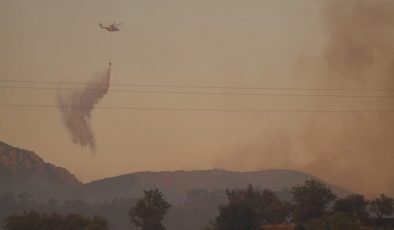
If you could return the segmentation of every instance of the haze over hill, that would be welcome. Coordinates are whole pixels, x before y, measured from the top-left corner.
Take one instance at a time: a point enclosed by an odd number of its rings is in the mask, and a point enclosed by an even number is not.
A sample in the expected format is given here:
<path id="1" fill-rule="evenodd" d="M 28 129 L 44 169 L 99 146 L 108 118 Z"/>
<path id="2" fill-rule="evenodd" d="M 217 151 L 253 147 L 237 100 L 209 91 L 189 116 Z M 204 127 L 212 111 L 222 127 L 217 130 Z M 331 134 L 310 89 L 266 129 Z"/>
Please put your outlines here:
<path id="1" fill-rule="evenodd" d="M 156 172 L 145 172 L 133 173 L 115 177 L 100 180 L 84 184 L 82 196 L 85 200 L 93 201 L 106 200 L 110 200 L 116 197 L 138 197 L 142 195 L 142 191 L 147 189 L 158 188 L 163 191 L 171 203 L 181 203 L 187 201 L 187 193 L 195 189 L 205 189 L 209 191 L 223 191 L 226 189 L 243 188 L 250 184 L 263 189 L 269 189 L 275 191 L 280 191 L 288 189 L 298 184 L 302 184 L 305 180 L 316 177 L 298 171 L 274 169 L 276 170 L 268 170 L 248 172 L 239 172 L 223 170 L 208 170 L 186 171 Z M 346 191 L 333 185 L 333 190 L 340 195 L 347 193 Z"/>
<path id="2" fill-rule="evenodd" d="M 154 188 L 158 188 L 164 192 L 171 203 L 181 203 L 185 202 L 189 191 L 196 189 L 203 189 L 209 191 L 224 191 L 225 189 L 240 188 L 246 187 L 249 183 L 257 187 L 270 189 L 276 191 L 280 191 L 302 183 L 306 180 L 314 177 L 311 175 L 296 171 L 279 169 L 250 172 L 238 172 L 222 170 L 175 171 L 159 172 L 142 172 L 132 173 L 115 177 L 107 178 L 83 184 L 78 179 L 65 169 L 45 162 L 34 152 L 13 147 L 3 142 L 0 142 L 0 184 L 4 192 L 18 193 L 27 192 L 32 194 L 34 199 L 42 200 L 51 197 L 62 199 L 70 199 L 79 198 L 86 201 L 93 202 L 100 202 L 117 198 L 135 198 L 141 196 L 143 190 Z M 335 186 L 331 187 L 340 195 L 346 194 L 346 191 Z"/>
<path id="3" fill-rule="evenodd" d="M 0 138 L 39 151 L 43 157 L 74 172 L 84 182 L 111 176 L 140 171 L 188 170 L 214 168 L 249 171 L 277 168 L 286 168 L 306 172 L 333 183 L 372 195 L 382 192 L 394 194 L 393 151 L 394 122 L 392 97 L 394 52 L 394 0 L 293 0 L 235 1 L 213 0 L 189 1 L 180 0 L 160 1 L 96 1 L 15 0 L 11 1 L 0 1 L 0 21 L 2 32 L 0 47 L 0 77 L 4 83 L 0 91 L 1 107 Z M 100 105 L 108 109 L 97 108 L 91 121 L 97 145 L 95 158 L 83 148 L 72 143 L 56 104 L 57 88 L 67 82 L 79 83 L 69 88 L 82 89 L 95 73 L 107 65 L 112 56 L 111 87 Z M 123 22 L 119 32 L 109 33 L 98 26 L 98 22 L 109 23 L 114 21 Z M 77 121 L 67 118 L 69 125 Z"/>
<path id="4" fill-rule="evenodd" d="M 262 189 L 270 189 L 277 192 L 282 199 L 289 199 L 289 193 L 288 189 L 311 178 L 316 178 L 311 175 L 296 171 L 279 169 L 249 172 L 238 172 L 215 169 L 211 170 L 148 172 L 140 172 L 127 174 L 115 177 L 107 178 L 83 184 L 66 169 L 47 163 L 34 152 L 17 148 L 0 141 L 0 199 L 9 200 L 9 194 L 20 199 L 19 195 L 25 193 L 29 194 L 29 202 L 20 203 L 26 209 L 19 209 L 13 211 L 34 210 L 41 212 L 49 212 L 60 211 L 59 204 L 65 204 L 64 211 L 80 213 L 84 215 L 100 214 L 108 219 L 112 229 L 122 229 L 131 228 L 126 214 L 134 204 L 135 198 L 142 197 L 142 191 L 146 189 L 159 188 L 164 194 L 167 200 L 173 205 L 164 221 L 168 229 L 177 230 L 198 230 L 218 215 L 218 205 L 226 203 L 225 189 L 245 188 L 249 183 Z M 331 184 L 332 189 L 339 195 L 343 195 L 348 192 Z M 0 218 L 8 215 L 6 210 L 0 213 Z"/>
<path id="5" fill-rule="evenodd" d="M 56 205 L 44 205 L 50 198 L 53 204 L 61 203 L 65 212 L 82 211 L 85 216 L 97 212 L 99 206 L 112 223 L 123 223 L 113 229 L 127 229 L 126 214 L 136 198 L 141 196 L 144 189 L 159 188 L 174 206 L 165 220 L 170 229 L 191 230 L 190 225 L 200 226 L 216 215 L 217 207 L 226 197 L 222 190 L 245 186 L 250 183 L 257 187 L 272 189 L 283 198 L 288 198 L 289 188 L 310 178 L 315 178 L 328 183 L 338 195 L 347 194 L 346 190 L 371 198 L 381 194 L 394 195 L 394 36 L 394 0 L 261 0 L 245 1 L 211 0 L 188 1 L 182 0 L 154 1 L 98 0 L 71 1 L 63 0 L 22 0 L 0 1 L 0 131 L 0 155 L 0 192 L 5 200 L 13 200 L 16 212 L 23 198 L 26 206 L 37 205 L 37 210 L 57 211 Z M 112 216 L 123 215 L 121 222 Z M 35 151 L 20 149 L 6 143 Z"/>

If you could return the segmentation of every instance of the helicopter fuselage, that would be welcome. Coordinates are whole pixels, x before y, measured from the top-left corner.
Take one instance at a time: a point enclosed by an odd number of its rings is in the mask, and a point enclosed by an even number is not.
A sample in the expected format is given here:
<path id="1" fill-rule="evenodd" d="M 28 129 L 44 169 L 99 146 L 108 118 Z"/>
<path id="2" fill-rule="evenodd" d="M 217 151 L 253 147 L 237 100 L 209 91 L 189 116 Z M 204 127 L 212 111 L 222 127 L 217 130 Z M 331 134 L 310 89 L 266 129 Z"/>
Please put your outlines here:
<path id="1" fill-rule="evenodd" d="M 107 26 L 102 25 L 104 24 L 99 23 L 100 28 L 105 29 L 109 32 L 118 32 L 120 30 L 117 26 L 116 24 L 112 24 Z"/>
<path id="2" fill-rule="evenodd" d="M 118 30 L 120 29 L 115 26 L 107 26 L 103 27 L 108 31 L 111 32 L 115 32 L 120 31 Z"/>

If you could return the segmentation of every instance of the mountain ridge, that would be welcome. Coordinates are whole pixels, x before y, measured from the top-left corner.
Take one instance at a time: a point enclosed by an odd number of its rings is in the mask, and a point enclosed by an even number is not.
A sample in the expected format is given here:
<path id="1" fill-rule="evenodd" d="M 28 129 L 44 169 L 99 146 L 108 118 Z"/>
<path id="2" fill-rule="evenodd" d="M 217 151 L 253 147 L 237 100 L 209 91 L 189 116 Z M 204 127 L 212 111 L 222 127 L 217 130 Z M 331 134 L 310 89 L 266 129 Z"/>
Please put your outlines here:
<path id="1" fill-rule="evenodd" d="M 42 176 L 47 177 L 55 181 L 57 179 L 62 180 L 58 182 L 64 183 L 73 184 L 82 184 L 77 178 L 66 169 L 62 167 L 56 166 L 50 163 L 46 162 L 38 155 L 33 151 L 26 150 L 15 147 L 4 142 L 0 141 L 0 169 L 4 171 L 9 171 L 5 173 L 18 173 L 27 174 L 23 176 Z M 55 175 L 50 174 L 54 173 Z"/>
<path id="2" fill-rule="evenodd" d="M 144 190 L 154 188 L 161 189 L 171 203 L 181 203 L 187 201 L 188 192 L 194 189 L 204 189 L 208 191 L 224 191 L 225 189 L 242 188 L 250 184 L 263 189 L 270 189 L 276 191 L 288 190 L 293 186 L 303 183 L 306 179 L 320 179 L 312 175 L 299 171 L 287 169 L 273 169 L 253 171 L 236 171 L 221 169 L 189 170 L 161 171 L 147 171 L 128 173 L 117 176 L 94 180 L 86 183 L 81 182 L 66 169 L 46 162 L 34 152 L 18 148 L 0 141 L 0 186 L 10 188 L 3 192 L 19 193 L 24 192 L 32 193 L 34 197 L 41 201 L 50 197 L 60 199 L 80 199 L 94 203 L 121 198 L 131 198 L 140 197 Z M 328 185 L 340 196 L 348 193 L 345 189 L 332 185 Z"/>
<path id="3" fill-rule="evenodd" d="M 30 151 L 15 147 L 4 142 L 0 141 L 0 192 L 17 194 L 27 192 L 35 199 L 43 201 L 49 197 L 64 198 L 68 198 L 70 194 L 74 193 L 82 184 L 78 179 L 65 168 L 56 166 L 50 163 L 46 162 L 38 155 L 34 151 Z"/>
<path id="4" fill-rule="evenodd" d="M 281 169 L 274 169 L 254 171 L 247 171 L 241 172 L 219 169 L 211 170 L 183 170 L 154 172 L 150 171 L 130 173 L 108 178 L 97 180 L 84 184 L 84 189 L 81 194 L 81 198 L 94 202 L 98 200 L 110 200 L 117 197 L 127 198 L 128 197 L 137 197 L 141 196 L 143 190 L 154 188 L 159 188 L 168 198 L 171 202 L 180 203 L 186 201 L 188 192 L 194 189 L 206 189 L 210 191 L 240 188 L 244 188 L 249 184 L 262 189 L 270 189 L 276 191 L 288 190 L 292 187 L 302 183 L 308 179 L 322 180 L 312 175 L 295 170 Z M 334 192 L 341 196 L 350 193 L 344 189 L 337 186 L 328 184 L 332 188 Z"/>

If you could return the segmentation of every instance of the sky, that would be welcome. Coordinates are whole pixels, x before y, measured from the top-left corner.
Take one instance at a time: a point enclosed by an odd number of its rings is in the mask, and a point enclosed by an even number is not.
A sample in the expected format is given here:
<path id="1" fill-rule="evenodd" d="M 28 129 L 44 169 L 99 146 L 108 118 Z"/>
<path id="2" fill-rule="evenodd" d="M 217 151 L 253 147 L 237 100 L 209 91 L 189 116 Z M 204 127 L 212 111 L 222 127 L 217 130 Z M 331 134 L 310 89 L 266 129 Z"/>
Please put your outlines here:
<path id="1" fill-rule="evenodd" d="M 160 1 L 124 0 L 105 1 L 101 0 L 70 1 L 60 0 L 1 0 L 0 5 L 0 104 L 0 140 L 16 146 L 34 151 L 47 161 L 66 168 L 84 182 L 137 171 L 185 170 L 220 168 L 232 170 L 256 170 L 278 168 L 301 170 L 348 189 L 369 194 L 384 192 L 394 194 L 392 158 L 394 147 L 389 137 L 394 133 L 394 114 L 377 112 L 353 112 L 358 111 L 391 110 L 393 98 L 369 98 L 364 95 L 387 95 L 386 91 L 370 91 L 366 89 L 390 89 L 392 58 L 388 52 L 393 48 L 392 35 L 393 18 L 388 16 L 394 8 L 390 1 L 351 0 L 344 3 L 340 1 L 288 0 L 279 1 L 273 0 L 260 1 L 212 0 L 191 1 L 177 0 Z M 57 90 L 8 88 L 3 86 L 32 86 L 33 83 L 12 83 L 1 80 L 86 83 L 106 69 L 111 58 L 112 63 L 109 92 L 92 113 L 91 124 L 96 139 L 96 151 L 74 144 L 64 124 L 58 108 L 12 107 L 3 104 L 34 105 L 56 105 Z M 117 90 L 193 91 L 201 94 L 183 94 L 116 92 Z M 185 86 L 242 87 L 247 89 L 222 88 L 138 87 L 129 84 Z M 123 22 L 119 32 L 110 33 L 99 28 L 98 23 L 110 23 Z M 192 108 L 188 111 L 158 110 L 126 110 L 119 107 L 148 108 Z M 277 94 L 276 96 L 258 95 L 225 95 L 203 94 L 209 92 Z M 35 83 L 34 86 L 56 88 L 57 84 Z M 354 95 L 358 97 L 328 97 L 315 95 Z M 323 89 L 356 89 L 360 91 L 327 90 Z M 113 107 L 104 110 L 100 106 Z M 247 111 L 243 110 L 270 110 L 266 111 Z M 211 111 L 219 109 L 233 111 Z"/>

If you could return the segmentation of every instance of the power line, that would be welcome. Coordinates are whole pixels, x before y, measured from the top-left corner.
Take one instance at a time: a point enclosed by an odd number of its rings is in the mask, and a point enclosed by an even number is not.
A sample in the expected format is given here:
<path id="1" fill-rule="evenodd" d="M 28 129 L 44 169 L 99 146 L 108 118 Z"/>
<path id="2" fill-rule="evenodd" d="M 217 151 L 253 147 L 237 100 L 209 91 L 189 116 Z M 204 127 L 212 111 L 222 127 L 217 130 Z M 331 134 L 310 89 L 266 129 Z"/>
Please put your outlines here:
<path id="1" fill-rule="evenodd" d="M 139 93 L 162 94 L 178 94 L 201 95 L 216 95 L 233 96 L 231 95 L 238 96 L 268 96 L 291 97 L 332 97 L 365 98 L 394 98 L 394 95 L 362 95 L 330 94 L 297 94 L 275 93 L 247 92 L 208 92 L 186 91 L 166 91 L 152 90 L 114 89 L 109 89 L 108 92 L 123 93 Z M 81 91 L 85 90 L 94 92 L 102 89 L 98 89 L 90 88 L 92 89 L 72 88 L 62 88 L 46 87 L 24 86 L 1 86 L 0 84 L 0 88 L 17 89 L 23 89 L 46 90 L 58 90 L 77 91 Z"/>
<path id="2" fill-rule="evenodd" d="M 394 113 L 394 110 L 305 110 L 301 109 L 299 110 L 287 109 L 283 110 L 273 109 L 241 109 L 203 108 L 179 107 L 129 107 L 107 106 L 98 106 L 94 109 L 117 110 L 132 110 L 155 111 L 183 111 L 206 112 L 256 112 L 279 113 Z M 49 105 L 31 104 L 0 104 L 1 107 L 27 108 L 51 108 L 68 107 L 66 106 Z M 68 108 L 85 109 L 89 109 L 92 107 L 86 106 L 70 106 Z"/>
<path id="3" fill-rule="evenodd" d="M 170 88 L 179 88 L 202 89 L 224 89 L 247 90 L 283 90 L 306 91 L 365 91 L 378 92 L 376 91 L 385 92 L 390 92 L 394 91 L 394 89 L 383 89 L 361 88 L 356 89 L 344 88 L 318 88 L 298 87 L 300 88 L 294 87 L 258 87 L 236 86 L 224 86 L 202 85 L 184 85 L 162 84 L 153 84 L 131 83 L 111 83 L 112 86 L 120 86 L 143 87 L 152 87 L 157 88 L 155 87 Z M 88 83 L 84 82 L 69 82 L 47 81 L 40 81 L 20 80 L 16 80 L 0 79 L 0 82 L 11 83 L 24 84 L 22 83 L 29 84 L 55 84 L 62 85 L 60 84 L 69 85 L 87 85 Z M 89 83 L 89 84 L 99 86 L 103 84 L 99 84 Z"/>

